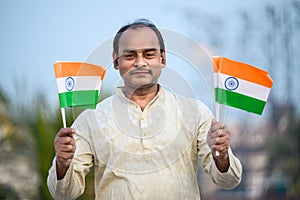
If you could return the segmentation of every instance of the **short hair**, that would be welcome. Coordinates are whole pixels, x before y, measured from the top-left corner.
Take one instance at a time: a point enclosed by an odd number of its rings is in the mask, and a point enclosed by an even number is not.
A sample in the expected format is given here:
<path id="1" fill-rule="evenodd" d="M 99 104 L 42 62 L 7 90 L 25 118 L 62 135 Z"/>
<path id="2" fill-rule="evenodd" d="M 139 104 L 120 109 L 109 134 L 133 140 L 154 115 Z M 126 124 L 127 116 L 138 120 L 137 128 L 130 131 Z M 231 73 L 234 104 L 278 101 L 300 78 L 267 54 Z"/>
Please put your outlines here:
<path id="1" fill-rule="evenodd" d="M 160 32 L 156 26 L 151 21 L 147 19 L 142 18 L 134 21 L 133 22 L 123 26 L 119 29 L 114 38 L 113 43 L 113 49 L 116 55 L 117 54 L 118 56 L 119 44 L 119 40 L 123 33 L 124 32 L 129 29 L 134 29 L 138 28 L 147 27 L 151 28 L 156 34 L 158 38 L 160 47 L 160 50 L 163 51 L 165 50 L 165 47 L 163 38 Z"/>

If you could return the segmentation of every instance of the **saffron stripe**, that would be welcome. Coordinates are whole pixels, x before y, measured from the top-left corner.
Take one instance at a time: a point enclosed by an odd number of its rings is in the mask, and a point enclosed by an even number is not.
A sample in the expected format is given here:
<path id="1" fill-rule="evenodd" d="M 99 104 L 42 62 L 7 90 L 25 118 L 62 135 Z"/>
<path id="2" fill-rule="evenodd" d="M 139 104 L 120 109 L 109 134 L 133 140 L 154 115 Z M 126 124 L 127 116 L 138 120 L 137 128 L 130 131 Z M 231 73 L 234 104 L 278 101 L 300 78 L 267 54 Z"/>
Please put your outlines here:
<path id="1" fill-rule="evenodd" d="M 105 75 L 105 69 L 104 67 L 88 63 L 80 62 L 55 62 L 54 67 L 55 74 L 56 78 L 70 76 L 101 76 L 102 81 Z"/>
<path id="2" fill-rule="evenodd" d="M 250 112 L 261 115 L 263 111 L 264 107 L 266 103 L 265 101 L 260 100 L 244 95 L 230 91 L 218 88 L 215 88 L 215 95 L 216 99 L 215 99 L 218 103 L 227 105 L 233 107 L 237 108 Z"/>
<path id="3" fill-rule="evenodd" d="M 213 58 L 214 66 L 214 72 L 218 71 L 225 74 L 239 78 L 265 86 L 271 88 L 273 82 L 268 73 L 268 72 L 255 67 L 244 63 L 235 61 L 222 57 L 215 57 Z"/>
<path id="4" fill-rule="evenodd" d="M 95 108 L 98 101 L 98 97 L 99 91 L 97 90 L 81 90 L 83 91 L 78 91 L 59 93 L 60 108 L 72 107 L 78 107 L 91 108 Z"/>

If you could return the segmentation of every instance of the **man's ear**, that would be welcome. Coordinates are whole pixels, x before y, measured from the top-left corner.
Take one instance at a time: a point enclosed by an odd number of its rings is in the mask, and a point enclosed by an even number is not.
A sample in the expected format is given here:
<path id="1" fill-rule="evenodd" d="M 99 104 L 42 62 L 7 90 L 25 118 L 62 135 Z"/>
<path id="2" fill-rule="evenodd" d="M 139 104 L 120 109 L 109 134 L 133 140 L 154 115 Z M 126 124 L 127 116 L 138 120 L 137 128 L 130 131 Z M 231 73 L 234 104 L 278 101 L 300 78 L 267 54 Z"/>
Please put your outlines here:
<path id="1" fill-rule="evenodd" d="M 164 49 L 161 54 L 161 61 L 162 67 L 166 67 L 166 52 Z"/>
<path id="2" fill-rule="evenodd" d="M 112 54 L 114 67 L 117 71 L 119 69 L 118 60 L 118 58 L 114 51 L 113 52 Z"/>

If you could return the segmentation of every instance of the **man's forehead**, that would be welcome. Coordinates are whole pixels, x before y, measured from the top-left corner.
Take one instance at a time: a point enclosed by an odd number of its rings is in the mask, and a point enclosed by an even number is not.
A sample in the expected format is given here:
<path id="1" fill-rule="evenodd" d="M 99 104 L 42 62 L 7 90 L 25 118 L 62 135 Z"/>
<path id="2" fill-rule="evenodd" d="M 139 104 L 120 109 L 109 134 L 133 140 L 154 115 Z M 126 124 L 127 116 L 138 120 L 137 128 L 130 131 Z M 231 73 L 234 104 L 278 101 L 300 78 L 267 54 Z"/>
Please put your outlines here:
<path id="1" fill-rule="evenodd" d="M 124 32 L 120 38 L 119 43 L 119 48 L 122 52 L 125 49 L 130 49 L 134 50 L 152 48 L 159 48 L 159 40 L 156 34 L 151 28 L 147 27 L 140 27 L 142 28 L 129 29 Z"/>

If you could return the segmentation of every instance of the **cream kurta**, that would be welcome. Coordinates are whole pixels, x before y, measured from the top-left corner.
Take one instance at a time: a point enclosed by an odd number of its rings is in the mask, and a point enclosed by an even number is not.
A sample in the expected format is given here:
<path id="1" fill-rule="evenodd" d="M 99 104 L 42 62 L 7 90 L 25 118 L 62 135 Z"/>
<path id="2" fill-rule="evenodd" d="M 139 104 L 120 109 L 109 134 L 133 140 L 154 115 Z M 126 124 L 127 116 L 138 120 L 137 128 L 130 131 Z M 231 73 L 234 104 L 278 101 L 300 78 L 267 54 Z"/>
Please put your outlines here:
<path id="1" fill-rule="evenodd" d="M 130 199 L 144 200 L 173 199 L 200 199 L 197 177 L 197 170 L 198 158 L 202 158 L 202 165 L 203 171 L 209 174 L 214 182 L 224 188 L 230 189 L 234 187 L 241 181 L 242 167 L 239 160 L 235 157 L 229 148 L 230 168 L 226 173 L 220 173 L 216 167 L 209 147 L 206 142 L 206 137 L 213 117 L 208 108 L 198 101 L 170 93 L 161 87 L 157 96 L 142 111 L 139 106 L 125 97 L 120 88 L 116 89 L 116 94 L 97 105 L 96 110 L 86 110 L 77 118 L 73 125 L 77 133 L 74 137 L 76 141 L 76 148 L 75 155 L 65 177 L 57 182 L 55 159 L 49 172 L 48 181 L 49 190 L 55 199 L 75 199 L 84 192 L 85 184 L 84 179 L 90 168 L 94 164 L 95 172 L 95 193 L 96 199 Z"/>

